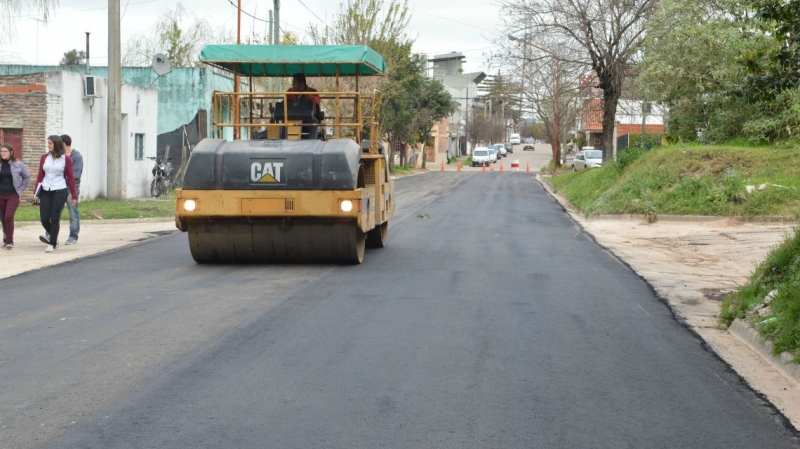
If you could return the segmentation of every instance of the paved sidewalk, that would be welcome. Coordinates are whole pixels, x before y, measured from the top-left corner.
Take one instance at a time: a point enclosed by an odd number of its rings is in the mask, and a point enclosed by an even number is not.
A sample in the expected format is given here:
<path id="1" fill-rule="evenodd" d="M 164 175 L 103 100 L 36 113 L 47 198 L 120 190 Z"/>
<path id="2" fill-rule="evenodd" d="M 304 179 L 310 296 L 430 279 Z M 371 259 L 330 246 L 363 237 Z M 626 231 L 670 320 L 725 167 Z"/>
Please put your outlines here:
<path id="1" fill-rule="evenodd" d="M 68 227 L 68 220 L 61 220 L 60 246 L 52 253 L 44 253 L 46 245 L 39 241 L 39 236 L 45 232 L 39 222 L 15 222 L 14 248 L 10 250 L 0 249 L 0 262 L 4 268 L 0 272 L 0 279 L 37 269 L 62 263 L 118 248 L 168 232 L 177 231 L 173 217 L 153 219 L 107 220 L 81 220 L 81 229 L 78 243 L 74 245 L 63 245 L 69 232 Z"/>

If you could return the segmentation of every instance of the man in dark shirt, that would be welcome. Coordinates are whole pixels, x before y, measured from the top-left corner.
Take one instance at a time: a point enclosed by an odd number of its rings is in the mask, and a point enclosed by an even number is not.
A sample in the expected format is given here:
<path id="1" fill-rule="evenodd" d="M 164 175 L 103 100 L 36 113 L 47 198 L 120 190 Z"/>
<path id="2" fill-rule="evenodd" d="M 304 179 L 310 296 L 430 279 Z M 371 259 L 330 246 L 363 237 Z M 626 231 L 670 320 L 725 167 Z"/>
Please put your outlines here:
<path id="1" fill-rule="evenodd" d="M 72 148 L 72 141 L 69 135 L 63 134 L 61 138 L 64 145 L 65 155 L 70 157 L 72 164 L 77 194 L 80 195 L 80 183 L 83 167 L 83 159 L 81 154 L 76 150 Z M 77 243 L 80 229 L 80 221 L 77 200 L 73 206 L 71 199 L 72 199 L 70 194 L 67 199 L 67 206 L 70 222 L 69 229 L 70 231 L 69 236 L 64 245 L 71 245 Z"/>

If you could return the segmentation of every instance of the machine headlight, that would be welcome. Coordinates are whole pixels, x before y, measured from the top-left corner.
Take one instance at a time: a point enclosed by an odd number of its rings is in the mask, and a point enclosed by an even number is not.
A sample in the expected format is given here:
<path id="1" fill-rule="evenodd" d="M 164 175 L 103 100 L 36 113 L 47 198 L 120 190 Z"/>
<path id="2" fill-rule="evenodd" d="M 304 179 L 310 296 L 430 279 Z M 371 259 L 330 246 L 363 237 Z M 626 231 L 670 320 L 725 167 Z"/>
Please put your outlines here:
<path id="1" fill-rule="evenodd" d="M 196 205 L 197 207 L 196 201 L 192 199 L 188 199 L 184 201 L 184 209 L 185 211 L 192 212 L 196 210 Z"/>
<path id="2" fill-rule="evenodd" d="M 343 212 L 351 212 L 353 209 L 353 202 L 350 200 L 346 199 L 340 201 L 340 210 Z"/>

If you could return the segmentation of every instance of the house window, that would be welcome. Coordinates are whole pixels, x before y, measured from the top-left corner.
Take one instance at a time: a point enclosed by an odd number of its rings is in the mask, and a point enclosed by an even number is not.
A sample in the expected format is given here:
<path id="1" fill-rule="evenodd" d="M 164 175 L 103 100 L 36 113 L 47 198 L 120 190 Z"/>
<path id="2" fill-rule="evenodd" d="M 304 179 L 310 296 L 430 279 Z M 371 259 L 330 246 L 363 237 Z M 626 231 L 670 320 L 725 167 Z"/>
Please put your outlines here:
<path id="1" fill-rule="evenodd" d="M 135 160 L 143 160 L 144 138 L 144 134 L 137 133 L 135 136 L 135 152 L 134 154 Z"/>

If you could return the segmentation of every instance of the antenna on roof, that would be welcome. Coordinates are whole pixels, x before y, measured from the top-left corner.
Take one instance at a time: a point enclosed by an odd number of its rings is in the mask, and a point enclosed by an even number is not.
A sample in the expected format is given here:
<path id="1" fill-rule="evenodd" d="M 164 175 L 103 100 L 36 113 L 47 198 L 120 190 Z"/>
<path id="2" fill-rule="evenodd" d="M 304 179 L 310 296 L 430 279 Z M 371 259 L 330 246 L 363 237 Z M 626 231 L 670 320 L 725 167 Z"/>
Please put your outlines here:
<path id="1" fill-rule="evenodd" d="M 171 65 L 169 60 L 165 54 L 158 53 L 153 56 L 152 63 L 152 67 L 155 72 L 158 76 L 153 81 L 150 86 L 160 77 L 167 74 L 171 71 Z"/>

